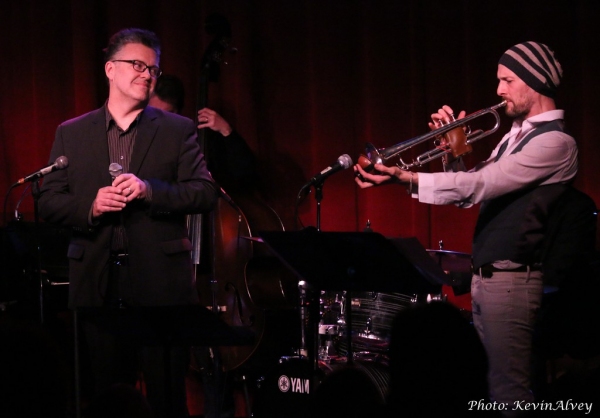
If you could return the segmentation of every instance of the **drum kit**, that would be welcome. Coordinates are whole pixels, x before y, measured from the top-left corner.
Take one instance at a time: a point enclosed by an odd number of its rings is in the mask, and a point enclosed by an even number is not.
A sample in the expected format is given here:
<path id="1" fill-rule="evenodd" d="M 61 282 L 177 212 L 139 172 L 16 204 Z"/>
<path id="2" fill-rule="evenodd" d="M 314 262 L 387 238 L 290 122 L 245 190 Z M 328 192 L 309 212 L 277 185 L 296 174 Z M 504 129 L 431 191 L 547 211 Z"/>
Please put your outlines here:
<path id="1" fill-rule="evenodd" d="M 311 321 L 302 321 L 303 336 L 315 333 L 313 345 L 316 354 L 306 355 L 309 350 L 298 350 L 298 355 L 280 357 L 279 364 L 259 379 L 257 395 L 254 400 L 253 417 L 301 417 L 310 416 L 308 397 L 329 374 L 348 366 L 359 368 L 365 372 L 384 403 L 389 383 L 389 370 L 390 342 L 394 318 L 404 309 L 416 304 L 440 300 L 454 304 L 466 312 L 466 317 L 470 311 L 470 293 L 463 290 L 470 285 L 471 259 L 470 254 L 439 249 L 426 251 L 450 278 L 448 286 L 442 286 L 440 294 L 405 294 L 392 292 L 320 290 L 313 303 L 318 302 L 318 325 L 306 325 Z M 311 304 L 301 300 L 300 307 Z"/>
<path id="2" fill-rule="evenodd" d="M 429 254 L 450 278 L 451 286 L 443 285 L 440 294 L 412 295 L 390 292 L 353 292 L 350 301 L 352 320 L 351 331 L 347 326 L 346 300 L 348 291 L 321 291 L 319 302 L 320 310 L 318 332 L 319 336 L 318 351 L 318 360 L 325 363 L 346 362 L 348 350 L 346 337 L 349 331 L 353 358 L 368 361 L 379 361 L 386 364 L 389 359 L 389 347 L 394 319 L 400 311 L 418 303 L 428 303 L 432 301 L 447 301 L 456 305 L 461 302 L 460 310 L 471 311 L 470 307 L 463 303 L 466 298 L 470 302 L 470 295 L 467 289 L 470 285 L 471 273 L 471 254 L 441 250 L 426 250 Z M 464 296 L 458 300 L 457 296 Z"/>

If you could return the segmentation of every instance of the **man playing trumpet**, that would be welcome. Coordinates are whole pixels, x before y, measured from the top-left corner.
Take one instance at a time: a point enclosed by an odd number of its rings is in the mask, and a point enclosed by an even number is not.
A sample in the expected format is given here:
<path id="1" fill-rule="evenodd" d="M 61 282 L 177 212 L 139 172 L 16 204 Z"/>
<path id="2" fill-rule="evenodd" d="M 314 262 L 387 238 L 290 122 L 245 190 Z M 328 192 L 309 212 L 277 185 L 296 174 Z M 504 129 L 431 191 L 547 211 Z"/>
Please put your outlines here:
<path id="1" fill-rule="evenodd" d="M 491 400 L 507 404 L 506 415 L 512 415 L 515 401 L 534 402 L 532 391 L 532 338 L 536 313 L 540 308 L 543 290 L 540 251 L 543 237 L 539 232 L 550 207 L 573 180 L 577 172 L 577 146 L 573 137 L 564 131 L 564 111 L 556 108 L 554 97 L 562 76 L 562 70 L 551 49 L 544 44 L 526 41 L 508 49 L 499 60 L 497 74 L 498 81 L 497 94 L 506 102 L 505 113 L 513 119 L 512 126 L 487 159 L 467 172 L 461 159 L 445 154 L 443 173 L 417 173 L 376 163 L 374 172 L 368 173 L 359 165 L 355 165 L 356 183 L 362 188 L 391 183 L 406 184 L 413 197 L 424 203 L 435 204 L 455 204 L 463 208 L 482 203 L 473 241 L 473 276 L 472 280 L 473 322 L 486 349 L 489 360 L 489 383 Z M 431 116 L 430 128 L 434 129 L 451 120 L 453 110 L 446 105 Z M 461 111 L 458 118 L 464 118 L 465 112 Z"/>

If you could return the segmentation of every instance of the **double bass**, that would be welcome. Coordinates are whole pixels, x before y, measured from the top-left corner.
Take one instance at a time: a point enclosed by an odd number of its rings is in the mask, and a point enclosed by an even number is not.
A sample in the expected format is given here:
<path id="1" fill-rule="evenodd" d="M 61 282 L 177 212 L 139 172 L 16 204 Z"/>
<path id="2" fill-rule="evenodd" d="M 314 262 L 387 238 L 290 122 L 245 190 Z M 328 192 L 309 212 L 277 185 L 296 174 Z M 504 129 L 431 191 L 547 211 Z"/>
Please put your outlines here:
<path id="1" fill-rule="evenodd" d="M 245 346 L 215 347 L 215 360 L 223 371 L 235 370 L 243 366 L 251 368 L 284 354 L 286 339 L 281 337 L 281 332 L 271 332 L 269 326 L 274 330 L 283 329 L 284 333 L 292 334 L 290 320 L 294 320 L 297 297 L 297 281 L 278 259 L 269 253 L 265 245 L 257 237 L 259 231 L 285 230 L 283 224 L 277 213 L 260 198 L 256 190 L 243 189 L 230 194 L 219 185 L 220 195 L 215 210 L 209 214 L 191 215 L 187 220 L 193 247 L 192 258 L 196 268 L 196 281 L 201 304 L 218 313 L 219 317 L 228 325 L 246 327 L 252 330 L 255 336 L 254 344 Z M 229 48 L 231 29 L 226 19 L 218 14 L 207 18 L 206 29 L 213 37 L 203 56 L 198 93 L 197 110 L 207 107 L 209 83 L 218 81 L 219 65 Z M 222 141 L 226 138 L 212 138 L 205 128 L 198 131 L 199 141 L 210 169 L 215 158 L 224 156 L 211 155 L 210 141 Z M 211 171 L 218 184 L 220 173 Z M 289 336 L 289 345 L 295 344 L 295 336 Z"/>

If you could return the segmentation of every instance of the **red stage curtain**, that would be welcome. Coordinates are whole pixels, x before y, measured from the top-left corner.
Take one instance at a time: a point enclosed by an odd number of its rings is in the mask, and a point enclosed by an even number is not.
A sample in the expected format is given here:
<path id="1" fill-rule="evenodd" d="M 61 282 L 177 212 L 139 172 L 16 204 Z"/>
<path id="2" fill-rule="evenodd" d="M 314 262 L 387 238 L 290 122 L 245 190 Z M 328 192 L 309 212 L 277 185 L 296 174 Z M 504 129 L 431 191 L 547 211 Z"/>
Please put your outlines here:
<path id="1" fill-rule="evenodd" d="M 156 31 L 164 44 L 161 65 L 166 73 L 175 73 L 183 79 L 188 92 L 184 113 L 193 118 L 201 55 L 212 38 L 204 30 L 205 18 L 216 11 L 229 19 L 236 54 L 226 54 L 219 81 L 210 86 L 209 103 L 239 130 L 261 161 L 263 195 L 283 218 L 288 228 L 294 228 L 293 216 L 297 193 L 308 178 L 335 162 L 340 154 L 349 154 L 355 161 L 367 141 L 385 148 L 426 132 L 430 114 L 444 104 L 470 112 L 498 103 L 495 75 L 498 57 L 511 45 L 532 39 L 552 46 L 566 73 L 557 104 L 566 110 L 567 123 L 580 145 L 580 174 L 575 184 L 600 203 L 600 183 L 595 169 L 600 160 L 599 121 L 596 102 L 600 94 L 598 48 L 600 36 L 597 26 L 600 15 L 598 1 L 556 1 L 544 3 L 521 1 L 485 2 L 464 0 L 453 2 L 410 0 L 397 1 L 371 0 L 259 0 L 251 1 L 183 0 L 55 1 L 7 0 L 0 11 L 0 44 L 2 49 L 0 71 L 0 188 L 8 197 L 7 206 L 10 217 L 21 198 L 20 211 L 30 220 L 34 207 L 25 185 L 8 191 L 16 180 L 46 164 L 57 124 L 102 105 L 107 94 L 101 51 L 110 35 L 123 27 L 144 27 Z M 446 249 L 468 252 L 478 208 L 460 210 L 454 207 L 430 207 L 410 199 L 402 187 L 392 186 L 363 191 L 355 186 L 351 169 L 328 178 L 323 189 L 321 229 L 325 231 L 357 231 L 369 220 L 374 230 L 389 236 L 416 236 L 427 248 L 435 248 L 442 239 Z M 486 156 L 510 125 L 504 117 L 499 132 L 477 144 L 468 159 L 470 165 Z M 312 193 L 300 204 L 302 225 L 316 225 L 316 202 Z M 418 170 L 439 170 L 442 164 L 438 161 Z M 426 144 L 407 157 L 431 148 Z"/>

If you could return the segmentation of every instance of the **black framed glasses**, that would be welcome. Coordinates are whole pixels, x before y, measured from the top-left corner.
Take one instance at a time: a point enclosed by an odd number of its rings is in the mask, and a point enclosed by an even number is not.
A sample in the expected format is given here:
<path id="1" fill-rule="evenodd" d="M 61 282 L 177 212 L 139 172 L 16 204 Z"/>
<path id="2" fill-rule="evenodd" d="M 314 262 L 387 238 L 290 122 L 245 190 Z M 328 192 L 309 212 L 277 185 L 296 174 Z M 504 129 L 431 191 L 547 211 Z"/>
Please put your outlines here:
<path id="1" fill-rule="evenodd" d="M 133 68 L 137 71 L 141 73 L 148 69 L 149 73 L 152 77 L 157 78 L 162 74 L 162 70 L 157 66 L 149 66 L 143 62 L 138 60 L 120 60 L 112 60 L 112 62 L 124 62 L 132 64 Z"/>

